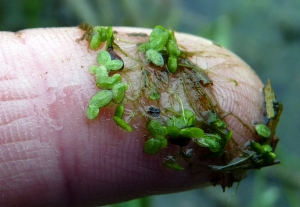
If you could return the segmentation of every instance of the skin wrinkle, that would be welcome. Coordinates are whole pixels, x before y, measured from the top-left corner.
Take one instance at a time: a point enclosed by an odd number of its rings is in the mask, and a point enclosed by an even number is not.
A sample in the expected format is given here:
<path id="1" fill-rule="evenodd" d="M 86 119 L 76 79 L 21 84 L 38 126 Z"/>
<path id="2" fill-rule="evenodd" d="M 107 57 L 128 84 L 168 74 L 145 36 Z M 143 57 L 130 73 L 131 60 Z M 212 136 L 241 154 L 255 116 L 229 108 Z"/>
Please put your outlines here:
<path id="1" fill-rule="evenodd" d="M 213 80 L 215 88 L 215 94 L 222 94 L 221 97 L 232 97 L 228 100 L 220 100 L 225 104 L 221 104 L 221 107 L 225 113 L 228 112 L 238 117 L 245 123 L 252 123 L 254 120 L 259 122 L 263 122 L 263 118 L 261 115 L 259 118 L 257 113 L 251 113 L 254 111 L 262 111 L 263 97 L 259 90 L 263 87 L 262 83 L 259 83 L 258 87 L 254 85 L 249 80 L 254 76 L 254 72 L 250 71 L 247 71 L 247 75 L 241 73 L 237 68 L 244 66 L 241 64 L 234 64 L 234 70 L 226 68 L 226 66 L 231 65 L 229 60 L 225 65 L 226 70 L 225 79 L 229 77 L 235 79 L 236 74 L 240 74 L 240 78 L 237 78 L 238 84 L 236 87 L 227 87 L 228 83 L 219 81 L 220 77 L 213 74 L 211 75 L 208 71 L 208 76 Z M 228 126 L 235 129 L 233 133 L 233 137 L 239 136 L 240 138 L 238 143 L 243 146 L 247 140 L 247 136 L 252 138 L 251 132 L 247 132 L 242 129 L 245 127 L 236 127 Z M 241 126 L 238 119 L 232 122 L 231 123 L 230 119 L 236 119 L 233 117 L 229 116 L 225 119 L 234 126 Z M 239 80 L 241 80 L 246 84 L 239 85 Z M 254 128 L 252 125 L 251 129 L 254 134 Z M 260 106 L 256 105 L 257 103 L 261 103 Z M 246 108 L 242 106 L 248 105 L 249 106 Z M 213 71 L 217 69 L 213 66 Z M 247 94 L 253 94 L 254 96 L 250 96 Z M 241 131 L 237 130 L 240 129 Z M 253 88 L 256 87 L 256 89 Z"/>
<path id="2" fill-rule="evenodd" d="M 3 149 L 8 148 L 9 144 L 3 144 L 6 137 L 18 137 L 17 141 L 22 146 L 29 146 L 30 141 L 34 142 L 32 154 L 25 155 L 21 152 L 28 151 L 26 147 L 15 149 L 18 159 L 9 161 L 20 171 L 9 170 L 11 185 L 19 183 L 14 178 L 29 182 L 19 184 L 22 190 L 14 189 L 9 190 L 1 184 L 8 183 L 2 176 L 4 172 L 0 166 L 0 194 L 5 195 L 6 200 L 0 199 L 0 204 L 8 205 L 15 203 L 17 197 L 25 205 L 37 206 L 78 204 L 86 202 L 96 203 L 100 205 L 158 193 L 185 190 L 206 185 L 210 178 L 210 174 L 192 175 L 185 172 L 175 172 L 161 165 L 162 158 L 169 154 L 167 149 L 154 156 L 144 154 L 142 150 L 143 144 L 146 139 L 143 128 L 130 133 L 123 132 L 111 119 L 114 111 L 110 108 L 101 110 L 100 117 L 93 121 L 89 121 L 85 116 L 85 110 L 89 99 L 98 90 L 95 86 L 94 77 L 89 74 L 88 69 L 90 65 L 96 64 L 96 52 L 88 50 L 86 40 L 76 43 L 75 39 L 81 37 L 82 31 L 72 28 L 63 28 L 59 29 L 46 29 L 20 31 L 17 35 L 10 33 L 0 33 L 4 38 L 0 39 L 0 61 L 8 63 L 3 67 L 18 75 L 16 80 L 10 80 L 12 85 L 23 77 L 27 79 L 27 83 L 13 89 L 19 93 L 25 90 L 26 98 L 19 101 L 26 101 L 32 107 L 26 108 L 19 113 L 30 111 L 29 116 L 30 125 L 22 125 L 21 119 L 16 122 L 11 122 L 4 126 L 0 123 L 0 156 Z M 208 40 L 203 40 L 193 36 L 182 36 L 178 35 L 179 44 L 194 51 L 210 49 L 203 58 L 203 54 L 198 54 L 195 61 L 206 68 L 217 67 L 219 72 L 224 61 L 234 57 L 232 64 L 228 63 L 225 68 L 234 65 L 234 69 L 225 73 L 225 77 L 232 77 L 230 73 L 235 74 L 234 78 L 240 78 L 246 74 L 236 75 L 238 68 L 249 68 L 244 63 L 233 65 L 235 61 L 241 61 L 236 57 L 224 49 L 216 47 Z M 126 36 L 121 32 L 116 35 L 121 39 L 116 41 L 124 51 L 134 51 L 134 44 L 128 43 L 132 37 Z M 245 76 L 255 77 L 257 84 L 252 84 L 252 81 L 242 79 L 241 82 L 250 83 L 249 87 L 259 87 L 263 86 L 252 71 Z M 136 62 L 128 57 L 122 56 L 127 67 L 139 69 Z M 120 31 L 139 32 L 144 32 L 149 34 L 150 30 L 122 28 L 113 28 Z M 231 115 L 225 118 L 230 124 L 230 129 L 238 122 Z M 139 88 L 140 76 L 131 80 L 134 84 L 134 91 Z M 218 87 L 230 88 L 230 92 L 234 92 L 231 82 L 222 81 L 224 85 Z M 8 111 L 8 108 L 3 109 L 1 97 L 0 114 L 4 111 L 13 114 L 14 110 Z M 241 139 L 246 134 L 241 130 L 236 133 Z M 2 129 L 11 125 L 12 134 L 7 134 L 7 129 Z M 9 162 L 8 157 L 2 156 L 3 163 Z M 36 192 L 40 192 L 39 199 L 34 201 Z M 234 98 L 230 98 L 229 106 L 234 104 Z M 258 110 L 252 105 L 249 110 Z M 24 167 L 29 165 L 29 168 L 21 168 L 20 161 Z M 216 97 L 223 93 L 216 92 Z M 22 47 L 21 51 L 13 50 Z M 32 160 L 25 159 L 30 155 Z M 134 76 L 134 70 L 129 77 Z M 2 45 L 3 39 L 7 42 Z M 22 139 L 28 142 L 22 143 Z M 222 55 L 224 52 L 229 55 Z"/>
<path id="3" fill-rule="evenodd" d="M 21 90 L 20 89 L 18 90 L 14 90 L 18 92 L 18 91 L 31 91 L 26 89 L 26 88 L 21 88 Z M 25 158 L 23 161 L 25 164 L 24 163 L 25 166 L 29 164 L 26 164 L 27 161 Z M 26 171 L 25 169 L 25 172 L 27 172 L 27 177 L 31 175 L 30 174 L 28 170 Z M 37 170 L 32 170 L 32 172 L 36 172 L 34 171 L 39 172 L 38 170 Z M 48 173 L 49 169 L 50 168 L 46 169 L 45 167 L 45 169 Z M 18 172 L 18 170 L 16 171 L 11 171 L 14 173 Z M 51 180 L 52 183 L 54 181 L 52 177 Z M 45 192 L 45 194 L 49 194 L 49 192 Z M 37 158 L 42 156 L 40 155 L 38 156 L 37 157 Z M 27 98 L 31 98 L 33 97 L 29 97 Z M 43 183 L 43 187 L 44 189 L 44 185 Z M 18 130 L 17 130 L 18 132 L 20 131 Z M 48 155 L 47 155 L 48 157 L 50 156 Z M 24 172 L 23 175 L 25 175 Z M 54 183 L 50 184 L 53 185 L 53 184 Z M 29 186 L 31 186 L 30 183 Z M 27 64 L 26 62 L 25 65 Z M 19 151 L 18 149 L 17 152 Z M 35 177 L 37 176 L 32 176 Z M 35 82 L 34 80 L 33 82 Z M 23 132 L 22 134 L 24 134 Z M 58 193 L 57 195 L 59 195 Z M 50 195 L 49 197 L 51 197 Z M 26 200 L 25 198 L 24 200 Z"/>

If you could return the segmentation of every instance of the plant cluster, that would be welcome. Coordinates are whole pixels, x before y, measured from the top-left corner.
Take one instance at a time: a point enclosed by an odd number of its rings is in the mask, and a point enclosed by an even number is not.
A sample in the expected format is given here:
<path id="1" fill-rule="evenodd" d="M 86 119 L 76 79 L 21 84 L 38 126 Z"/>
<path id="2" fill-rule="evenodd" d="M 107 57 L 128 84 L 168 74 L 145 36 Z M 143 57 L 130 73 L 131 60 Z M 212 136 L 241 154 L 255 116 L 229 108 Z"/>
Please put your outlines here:
<path id="1" fill-rule="evenodd" d="M 207 115 L 204 118 L 199 116 L 195 102 L 191 97 L 187 97 L 193 109 L 185 109 L 180 96 L 176 95 L 181 110 L 177 111 L 172 108 L 166 108 L 150 106 L 146 116 L 147 122 L 146 128 L 149 134 L 144 144 L 144 152 L 151 155 L 156 154 L 162 149 L 174 145 L 181 147 L 176 155 L 169 155 L 164 158 L 163 164 L 168 167 L 175 170 L 184 170 L 185 168 L 178 160 L 176 156 L 180 155 L 183 160 L 196 167 L 198 163 L 192 163 L 191 159 L 194 155 L 192 148 L 185 150 L 183 149 L 192 142 L 203 148 L 207 148 L 211 158 L 223 156 L 226 147 L 229 142 L 235 143 L 232 139 L 232 131 L 228 129 L 226 124 L 220 114 L 218 107 L 213 104 L 213 99 L 208 87 L 214 84 L 202 69 L 189 61 L 189 56 L 194 54 L 179 49 L 173 30 L 167 29 L 161 26 L 156 26 L 152 31 L 150 35 L 149 40 L 138 45 L 138 51 L 142 54 L 150 69 L 141 71 L 145 77 L 144 83 L 146 96 L 150 101 L 159 101 L 161 96 L 160 92 L 161 86 L 155 82 L 167 83 L 169 77 L 177 77 L 181 78 L 186 92 L 194 90 L 201 94 L 202 99 L 197 105 L 202 105 Z M 125 109 L 122 103 L 127 96 L 126 92 L 130 83 L 123 83 L 123 78 L 119 72 L 124 68 L 124 62 L 113 50 L 114 46 L 124 53 L 114 41 L 114 33 L 112 27 L 105 28 L 100 26 L 92 27 L 86 24 L 83 24 L 79 27 L 84 30 L 84 34 L 79 40 L 86 39 L 89 43 L 89 47 L 94 50 L 98 49 L 102 43 L 106 43 L 106 50 L 100 50 L 97 56 L 98 65 L 94 65 L 90 67 L 90 73 L 95 76 L 96 86 L 100 89 L 90 100 L 87 108 L 86 115 L 88 119 L 93 120 L 98 116 L 100 109 L 111 103 L 117 104 L 113 119 L 118 126 L 131 133 L 132 128 L 123 118 Z M 244 148 L 240 149 L 240 156 L 223 165 L 212 165 L 204 166 L 210 171 L 233 172 L 237 170 L 242 170 L 263 167 L 279 163 L 275 158 L 274 151 L 276 144 L 273 138 L 282 108 L 282 105 L 274 100 L 274 93 L 268 83 L 264 90 L 266 106 L 266 113 L 268 116 L 268 124 L 255 124 L 256 133 L 259 138 L 258 141 L 250 141 Z M 154 79 L 151 73 L 159 73 L 161 77 Z M 161 71 L 167 71 L 165 76 Z M 235 85 L 239 85 L 234 79 Z"/>
<path id="2" fill-rule="evenodd" d="M 120 104 L 125 97 L 128 86 L 122 82 L 122 77 L 120 74 L 116 73 L 111 76 L 108 74 L 113 71 L 115 72 L 123 69 L 124 63 L 122 59 L 118 56 L 117 56 L 113 50 L 113 42 L 114 38 L 113 31 L 112 27 L 105 28 L 100 26 L 92 27 L 84 23 L 80 28 L 84 28 L 86 32 L 79 40 L 86 39 L 89 41 L 89 47 L 94 50 L 98 48 L 102 42 L 106 42 L 106 46 L 107 50 L 100 50 L 97 56 L 98 65 L 92 65 L 89 69 L 90 73 L 94 75 L 96 80 L 96 86 L 100 89 L 90 100 L 86 111 L 86 115 L 88 119 L 93 120 L 99 115 L 100 109 L 112 102 L 116 104 Z M 127 131 L 132 131 L 132 129 L 122 118 L 124 113 L 124 109 L 123 105 L 119 105 L 116 109 L 115 113 L 114 120 L 118 125 Z"/>

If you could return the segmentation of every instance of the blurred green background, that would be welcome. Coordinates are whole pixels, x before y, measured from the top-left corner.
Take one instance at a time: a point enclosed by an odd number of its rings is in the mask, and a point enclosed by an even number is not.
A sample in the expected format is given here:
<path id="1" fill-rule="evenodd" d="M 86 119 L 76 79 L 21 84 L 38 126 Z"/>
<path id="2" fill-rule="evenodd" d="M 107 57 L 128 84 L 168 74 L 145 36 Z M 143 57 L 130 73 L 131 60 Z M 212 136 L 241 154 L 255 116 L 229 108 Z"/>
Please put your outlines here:
<path id="1" fill-rule="evenodd" d="M 54 0 L 50 1 L 30 0 L 0 0 L 0 30 L 17 31 L 25 28 L 75 26 L 85 21 L 92 25 L 134 26 L 143 27 L 153 27 L 158 24 L 175 29 L 180 32 L 184 32 L 206 37 L 215 41 L 234 52 L 247 62 L 257 73 L 265 84 L 270 79 L 278 100 L 284 104 L 284 110 L 277 130 L 277 134 L 280 140 L 276 153 L 282 164 L 257 171 L 251 171 L 246 179 L 242 181 L 234 196 L 235 187 L 223 193 L 221 187 L 212 187 L 174 194 L 154 196 L 148 198 L 140 199 L 113 206 L 152 206 L 177 207 L 182 206 L 189 207 L 200 206 L 204 207 L 225 206 L 265 207 L 290 206 L 295 207 L 300 205 L 300 146 L 299 142 L 300 126 L 299 115 L 300 93 L 300 0 L 294 0 L 216 0 L 212 1 L 198 0 L 96 0 Z"/>

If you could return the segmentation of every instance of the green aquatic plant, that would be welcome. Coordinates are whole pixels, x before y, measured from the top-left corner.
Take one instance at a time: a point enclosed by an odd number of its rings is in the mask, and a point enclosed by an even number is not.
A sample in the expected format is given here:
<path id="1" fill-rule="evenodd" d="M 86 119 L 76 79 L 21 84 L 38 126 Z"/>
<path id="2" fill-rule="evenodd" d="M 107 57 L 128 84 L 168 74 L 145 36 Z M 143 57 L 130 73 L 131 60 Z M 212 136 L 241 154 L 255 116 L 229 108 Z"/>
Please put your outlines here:
<path id="1" fill-rule="evenodd" d="M 119 46 L 114 40 L 127 42 L 119 38 L 114 37 L 116 33 L 112 27 L 92 26 L 84 24 L 79 27 L 85 32 L 78 41 L 87 40 L 90 50 L 99 50 L 95 60 L 97 64 L 90 66 L 89 71 L 95 78 L 95 85 L 98 91 L 89 101 L 86 113 L 88 119 L 93 120 L 97 118 L 102 108 L 107 107 L 115 108 L 115 112 L 112 118 L 119 127 L 129 133 L 135 130 L 130 122 L 137 117 L 142 117 L 146 123 L 143 148 L 144 154 L 153 155 L 157 154 L 165 156 L 161 163 L 166 167 L 176 171 L 189 170 L 199 167 L 213 172 L 226 174 L 253 168 L 255 169 L 279 163 L 274 152 L 277 142 L 274 137 L 275 131 L 282 109 L 282 105 L 276 101 L 274 93 L 269 82 L 264 89 L 266 116 L 267 114 L 267 123 L 254 123 L 254 130 L 231 112 L 223 112 L 218 105 L 212 92 L 213 82 L 206 71 L 191 61 L 191 57 L 202 52 L 191 52 L 179 46 L 173 30 L 158 26 L 154 27 L 149 36 L 147 34 L 137 36 L 143 40 L 136 43 L 137 48 L 136 57 L 129 56 L 127 51 Z M 232 116 L 241 122 L 244 127 L 253 133 L 257 140 L 252 140 L 241 149 L 232 137 L 234 132 L 228 127 L 225 121 L 225 116 Z M 133 82 L 127 74 L 133 71 L 139 73 L 140 85 Z M 217 164 L 211 165 L 204 165 L 196 161 L 208 158 Z M 129 67 L 123 58 L 129 58 L 135 65 Z M 234 83 L 234 87 L 240 85 L 235 79 L 223 78 Z M 178 80 L 177 88 L 171 88 L 173 81 Z M 234 180 L 230 180 L 223 187 L 230 186 Z M 183 95 L 176 91 L 178 87 L 182 89 Z M 127 36 L 136 36 L 135 32 Z M 169 154 L 169 149 L 173 149 L 173 153 Z M 201 150 L 192 150 L 197 148 Z M 163 103 L 167 103 L 166 107 Z"/>
<path id="2" fill-rule="evenodd" d="M 178 58 L 180 57 L 181 53 L 181 52 L 178 48 L 177 42 L 173 30 L 165 29 L 164 27 L 160 26 L 156 26 L 152 31 L 150 35 L 149 42 L 144 43 L 139 46 L 139 50 L 145 53 L 147 60 L 157 66 L 162 67 L 163 67 L 165 63 L 164 58 L 168 59 L 167 60 L 167 66 L 168 70 L 170 73 L 174 73 L 177 71 L 178 63 Z"/>

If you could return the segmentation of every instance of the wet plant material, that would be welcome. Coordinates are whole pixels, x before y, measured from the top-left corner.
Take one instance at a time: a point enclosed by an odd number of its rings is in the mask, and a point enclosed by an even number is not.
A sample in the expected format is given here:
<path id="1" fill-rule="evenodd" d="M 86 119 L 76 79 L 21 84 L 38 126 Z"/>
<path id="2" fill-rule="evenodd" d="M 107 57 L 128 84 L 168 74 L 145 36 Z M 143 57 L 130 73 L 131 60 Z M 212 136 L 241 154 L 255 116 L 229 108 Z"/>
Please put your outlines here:
<path id="1" fill-rule="evenodd" d="M 190 52 L 179 46 L 173 30 L 158 26 L 153 29 L 150 35 L 139 33 L 137 42 L 132 42 L 132 37 L 138 33 L 126 34 L 131 37 L 130 41 L 116 37 L 118 33 L 114 32 L 112 27 L 91 26 L 85 23 L 78 27 L 85 33 L 77 41 L 87 40 L 89 49 L 99 51 L 96 60 L 97 64 L 90 67 L 89 71 L 95 78 L 95 85 L 99 90 L 89 101 L 86 112 L 87 118 L 91 120 L 98 118 L 100 110 L 105 107 L 115 105 L 115 113 L 112 118 L 119 127 L 129 133 L 134 130 L 134 121 L 136 117 L 144 117 L 147 131 L 144 137 L 144 152 L 150 156 L 157 154 L 163 157 L 162 164 L 171 170 L 180 171 L 186 170 L 195 173 L 213 173 L 211 184 L 220 184 L 224 188 L 231 187 L 234 182 L 239 182 L 244 176 L 247 169 L 258 169 L 279 163 L 274 152 L 278 139 L 275 135 L 275 130 L 279 120 L 282 106 L 275 98 L 274 92 L 269 81 L 262 92 L 265 98 L 265 123 L 258 123 L 253 119 L 253 126 L 249 126 L 233 113 L 229 111 L 222 111 L 213 92 L 214 83 L 209 77 L 209 71 L 202 68 L 192 61 L 194 54 L 201 55 L 201 52 Z M 229 129 L 225 121 L 226 116 L 234 116 L 246 130 L 253 132 L 255 139 L 248 141 L 242 148 L 238 145 L 233 137 L 233 131 Z M 238 81 L 232 78 L 223 78 L 234 83 L 234 88 L 239 85 Z M 132 46 L 121 49 L 124 42 Z M 134 52 L 135 56 L 128 56 Z"/>

